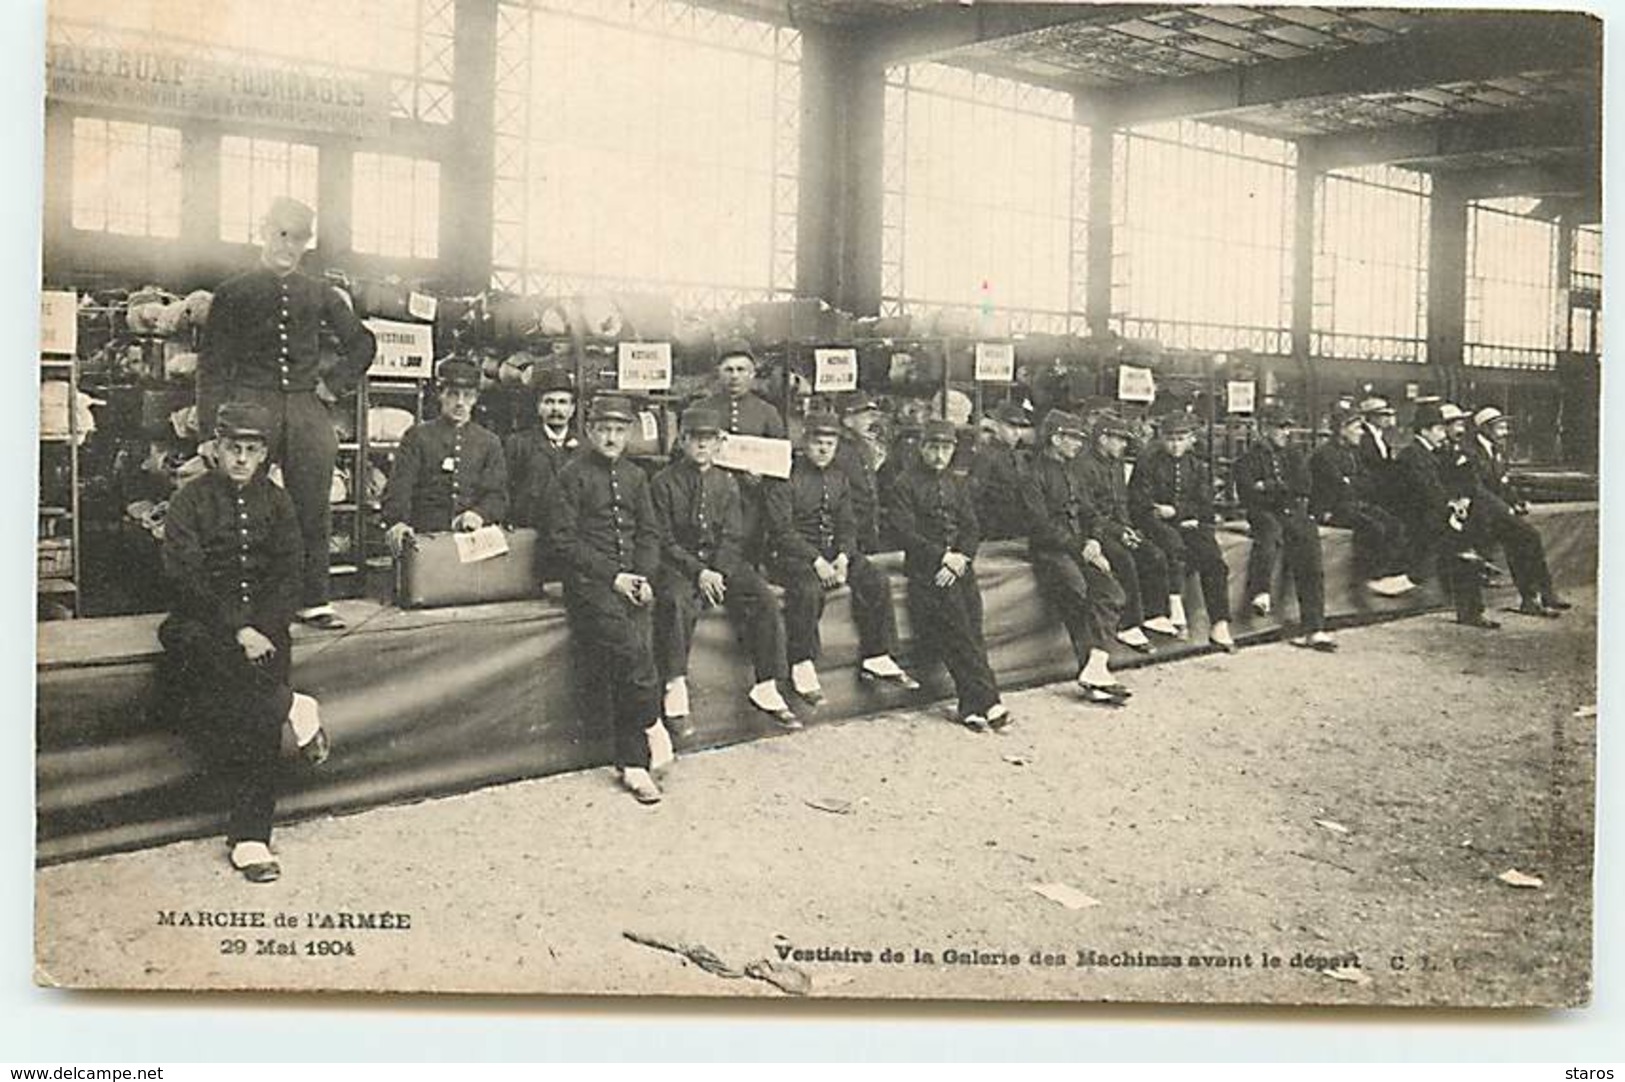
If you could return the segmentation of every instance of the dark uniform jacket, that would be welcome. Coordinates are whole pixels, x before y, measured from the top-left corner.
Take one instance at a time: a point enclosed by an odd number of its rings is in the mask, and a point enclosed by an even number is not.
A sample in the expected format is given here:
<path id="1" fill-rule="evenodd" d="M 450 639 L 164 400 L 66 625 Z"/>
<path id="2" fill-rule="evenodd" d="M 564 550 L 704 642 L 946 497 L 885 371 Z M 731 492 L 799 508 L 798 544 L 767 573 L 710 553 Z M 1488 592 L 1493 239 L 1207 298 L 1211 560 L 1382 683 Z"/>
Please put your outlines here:
<path id="1" fill-rule="evenodd" d="M 880 517 L 880 504 L 877 472 L 862 438 L 855 434 L 843 433 L 838 444 L 833 465 L 846 476 L 851 494 L 852 511 L 859 548 L 864 552 L 879 551 Z"/>
<path id="2" fill-rule="evenodd" d="M 1112 540 L 1120 542 L 1124 533 L 1131 525 L 1124 462 L 1106 457 L 1095 448 L 1090 448 L 1074 459 L 1072 465 L 1079 473 L 1086 487 L 1089 499 L 1097 511 L 1099 521 L 1096 528 Z"/>
<path id="3" fill-rule="evenodd" d="M 550 512 L 547 527 L 548 548 L 566 565 L 566 587 L 579 583 L 612 584 L 616 575 L 625 572 L 654 579 L 660 559 L 660 545 L 647 477 L 641 468 L 621 458 L 612 462 L 590 448 L 574 457 L 562 467 L 546 498 Z"/>
<path id="4" fill-rule="evenodd" d="M 981 533 L 967 481 L 947 470 L 933 471 L 921 463 L 900 474 L 888 492 L 884 509 L 886 530 L 902 545 L 905 555 L 905 572 L 912 577 L 930 577 L 936 573 L 946 552 L 952 550 L 973 558 L 980 543 Z"/>
<path id="5" fill-rule="evenodd" d="M 1419 439 L 1415 439 L 1398 453 L 1395 460 L 1396 495 L 1401 499 L 1400 510 L 1418 536 L 1436 536 L 1446 532 L 1452 513 L 1449 502 L 1466 494 L 1461 489 L 1461 477 L 1453 470 L 1453 461 L 1457 452 L 1447 441 L 1438 448 L 1429 448 Z"/>
<path id="6" fill-rule="evenodd" d="M 853 558 L 861 553 L 854 510 L 854 489 L 846 473 L 835 462 L 819 470 L 806 457 L 797 455 L 788 482 L 769 491 L 768 502 L 771 543 L 778 560 L 786 564 L 808 565 L 820 556 L 832 560 L 842 552 Z"/>
<path id="7" fill-rule="evenodd" d="M 214 628 L 229 636 L 250 625 L 273 640 L 285 641 L 297 606 L 303 545 L 291 498 L 279 487 L 271 483 L 262 469 L 241 490 L 225 475 L 212 471 L 187 485 L 171 499 L 164 529 L 163 565 L 176 599 L 171 611 L 176 616 Z"/>
<path id="8" fill-rule="evenodd" d="M 1342 516 L 1357 510 L 1360 505 L 1376 502 L 1376 487 L 1360 449 L 1335 438 L 1316 448 L 1310 459 L 1312 481 L 1311 510 L 1317 516 Z"/>
<path id="9" fill-rule="evenodd" d="M 1155 520 L 1154 504 L 1163 504 L 1175 507 L 1174 523 L 1193 519 L 1203 524 L 1212 523 L 1214 516 L 1212 488 L 1205 462 L 1189 452 L 1177 458 L 1160 445 L 1152 445 L 1144 451 L 1134 465 L 1128 485 L 1130 512 L 1137 520 Z"/>
<path id="10" fill-rule="evenodd" d="M 1266 439 L 1258 438 L 1234 462 L 1232 472 L 1238 498 L 1248 513 L 1264 512 L 1281 513 L 1292 509 L 1301 500 L 1306 500 L 1312 495 L 1312 479 L 1306 456 L 1301 448 L 1293 446 L 1278 450 Z"/>
<path id="11" fill-rule="evenodd" d="M 1029 529 L 1029 555 L 1054 554 L 1079 555 L 1085 541 L 1098 537 L 1097 530 L 1105 523 L 1090 497 L 1088 485 L 1076 465 L 1076 460 L 1063 461 L 1046 454 L 1039 454 L 1026 472 L 1022 485 L 1023 517 Z"/>
<path id="12" fill-rule="evenodd" d="M 698 407 L 716 411 L 726 432 L 758 437 L 787 438 L 785 421 L 777 409 L 752 391 L 736 399 L 719 392 L 697 403 Z"/>
<path id="13" fill-rule="evenodd" d="M 509 435 L 504 442 L 504 458 L 508 476 L 510 521 L 517 526 L 537 526 L 546 519 L 546 510 L 541 501 L 561 467 L 577 450 L 579 445 L 575 435 L 567 433 L 561 441 L 554 441 L 539 424 Z"/>
<path id="14" fill-rule="evenodd" d="M 320 330 L 324 321 L 337 336 L 344 355 L 338 367 L 324 376 L 329 389 L 340 396 L 353 388 L 372 363 L 377 347 L 373 336 L 331 284 L 297 271 L 282 277 L 263 267 L 230 277 L 215 291 L 198 349 L 197 378 L 199 431 L 212 432 L 215 409 L 237 388 L 291 392 L 313 392 L 318 380 Z"/>
<path id="15" fill-rule="evenodd" d="M 1021 449 L 994 443 L 977 451 L 970 466 L 970 479 L 980 521 L 987 539 L 1006 539 L 1024 536 L 1027 532 L 1023 491 L 1025 476 L 1029 469 L 1027 457 Z"/>
<path id="16" fill-rule="evenodd" d="M 454 517 L 471 509 L 489 524 L 502 520 L 508 509 L 508 490 L 504 454 L 498 437 L 473 420 L 459 428 L 443 417 L 412 426 L 405 434 L 397 451 L 383 498 L 383 517 L 387 523 L 407 522 L 415 531 L 436 532 L 450 530 Z"/>
<path id="17" fill-rule="evenodd" d="M 742 524 L 741 499 L 736 481 L 728 471 L 713 467 L 701 472 L 690 460 L 680 459 L 659 472 L 650 484 L 651 499 L 663 562 L 692 584 L 702 570 L 713 569 L 726 576 L 736 573 L 741 566 Z"/>

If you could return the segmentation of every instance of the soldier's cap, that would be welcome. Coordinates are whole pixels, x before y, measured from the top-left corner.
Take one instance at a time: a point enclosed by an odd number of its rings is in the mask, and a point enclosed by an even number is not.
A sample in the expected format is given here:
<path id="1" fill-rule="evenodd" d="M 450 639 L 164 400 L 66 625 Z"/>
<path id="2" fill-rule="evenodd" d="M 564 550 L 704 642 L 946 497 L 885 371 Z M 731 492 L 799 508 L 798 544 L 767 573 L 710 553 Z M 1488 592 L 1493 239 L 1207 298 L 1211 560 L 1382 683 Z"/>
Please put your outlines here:
<path id="1" fill-rule="evenodd" d="M 839 435 L 841 431 L 841 425 L 839 420 L 833 413 L 825 412 L 815 412 L 807 414 L 803 422 L 803 430 L 804 436 L 809 437 L 817 435 Z"/>
<path id="2" fill-rule="evenodd" d="M 272 425 L 270 410 L 257 404 L 242 402 L 226 402 L 217 409 L 214 434 L 217 438 L 257 438 L 268 441 Z"/>
<path id="3" fill-rule="evenodd" d="M 1200 426 L 1198 420 L 1189 414 L 1181 412 L 1167 415 L 1159 421 L 1159 430 L 1162 436 L 1169 438 L 1181 436 L 1195 432 Z"/>
<path id="4" fill-rule="evenodd" d="M 1032 428 L 1032 421 L 1027 411 L 1019 403 L 1011 402 L 1006 402 L 1001 404 L 990 414 L 996 421 L 1013 427 L 1024 428 Z"/>
<path id="5" fill-rule="evenodd" d="M 731 340 L 721 344 L 717 356 L 718 365 L 733 357 L 742 356 L 750 360 L 754 367 L 757 362 L 756 355 L 750 345 L 742 340 Z"/>
<path id="6" fill-rule="evenodd" d="M 1445 424 L 1447 420 L 1443 413 L 1440 405 L 1432 402 L 1426 402 L 1417 406 L 1413 415 L 1411 424 L 1414 430 L 1419 430 L 1436 425 Z"/>
<path id="7" fill-rule="evenodd" d="M 533 381 L 533 389 L 538 396 L 558 392 L 575 393 L 574 383 L 569 373 L 563 370 L 554 368 L 543 368 L 538 370 Z"/>
<path id="8" fill-rule="evenodd" d="M 1066 434 L 1082 439 L 1088 437 L 1088 431 L 1082 419 L 1070 412 L 1058 409 L 1052 409 L 1044 416 L 1043 425 L 1044 438 L 1047 439 L 1056 434 Z"/>
<path id="9" fill-rule="evenodd" d="M 478 389 L 480 385 L 480 368 L 470 362 L 456 357 L 440 363 L 436 372 L 438 384 L 442 389 L 451 388 L 467 388 Z"/>
<path id="10" fill-rule="evenodd" d="M 847 397 L 840 407 L 841 416 L 852 416 L 860 413 L 880 410 L 880 406 L 870 395 L 860 390 Z"/>
<path id="11" fill-rule="evenodd" d="M 694 406 L 685 410 L 681 416 L 680 427 L 683 434 L 713 435 L 721 433 L 722 428 L 720 413 L 716 410 L 700 406 Z"/>
<path id="12" fill-rule="evenodd" d="M 934 443 L 956 445 L 958 440 L 958 430 L 952 422 L 944 419 L 930 419 L 924 423 L 921 435 L 921 446 Z"/>
<path id="13" fill-rule="evenodd" d="M 1340 431 L 1351 425 L 1363 423 L 1363 414 L 1355 409 L 1337 409 L 1332 412 L 1331 419 L 1331 426 L 1334 431 Z"/>
<path id="14" fill-rule="evenodd" d="M 285 196 L 279 196 L 272 200 L 265 213 L 264 220 L 267 225 L 285 232 L 292 238 L 303 238 L 307 240 L 313 235 L 314 211 L 310 206 L 298 200 Z"/>
<path id="15" fill-rule="evenodd" d="M 1258 412 L 1256 419 L 1260 429 L 1293 427 L 1298 423 L 1285 408 L 1275 406 L 1266 406 Z"/>
<path id="16" fill-rule="evenodd" d="M 1358 412 L 1363 415 L 1378 414 L 1394 415 L 1396 411 L 1391 407 L 1386 399 L 1374 395 L 1361 400 L 1358 405 Z"/>
<path id="17" fill-rule="evenodd" d="M 1440 414 L 1446 424 L 1467 418 L 1468 414 L 1454 403 L 1444 402 L 1439 405 Z"/>
<path id="18" fill-rule="evenodd" d="M 1134 438 L 1134 432 L 1128 421 L 1113 411 L 1102 411 L 1093 418 L 1094 429 L 1097 437 L 1114 436 L 1127 440 Z"/>
<path id="19" fill-rule="evenodd" d="M 1474 425 L 1481 428 L 1486 428 L 1501 420 L 1507 420 L 1506 416 L 1499 408 L 1492 406 L 1487 406 L 1478 410 L 1473 416 Z"/>
<path id="20" fill-rule="evenodd" d="M 594 398 L 589 406 L 588 422 L 615 421 L 630 423 L 635 419 L 630 400 L 625 396 L 614 394 L 601 394 Z"/>

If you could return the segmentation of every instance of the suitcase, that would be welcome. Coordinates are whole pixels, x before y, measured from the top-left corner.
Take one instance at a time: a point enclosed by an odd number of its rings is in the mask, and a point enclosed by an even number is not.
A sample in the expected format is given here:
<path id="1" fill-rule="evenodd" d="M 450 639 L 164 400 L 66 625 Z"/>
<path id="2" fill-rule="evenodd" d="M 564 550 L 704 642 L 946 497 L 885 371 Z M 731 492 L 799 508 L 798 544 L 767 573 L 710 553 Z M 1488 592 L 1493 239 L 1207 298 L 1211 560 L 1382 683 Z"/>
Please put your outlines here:
<path id="1" fill-rule="evenodd" d="M 505 530 L 509 553 L 465 565 L 459 561 L 453 533 L 416 534 L 414 542 L 396 562 L 396 601 L 401 608 L 428 608 L 542 597 L 538 565 L 540 547 L 538 531 L 531 528 Z"/>

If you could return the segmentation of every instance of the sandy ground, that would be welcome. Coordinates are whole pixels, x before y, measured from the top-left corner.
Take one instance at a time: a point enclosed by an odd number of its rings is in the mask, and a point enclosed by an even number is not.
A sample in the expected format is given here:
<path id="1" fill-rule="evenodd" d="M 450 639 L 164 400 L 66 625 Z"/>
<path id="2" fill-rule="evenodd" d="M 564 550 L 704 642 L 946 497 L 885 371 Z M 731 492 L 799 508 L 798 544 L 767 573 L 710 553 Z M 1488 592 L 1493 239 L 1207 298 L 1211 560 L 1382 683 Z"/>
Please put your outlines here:
<path id="1" fill-rule="evenodd" d="M 515 784 L 457 797 L 281 827 L 282 881 L 250 886 L 226 866 L 220 841 L 193 841 L 37 871 L 38 980 L 69 985 L 413 989 L 782 996 L 769 982 L 715 975 L 677 955 L 628 941 L 627 931 L 706 948 L 733 967 L 782 957 L 808 977 L 812 996 L 908 996 L 1362 1004 L 1574 1004 L 1588 998 L 1595 717 L 1576 710 L 1595 702 L 1595 595 L 1563 620 L 1505 617 L 1499 634 L 1459 628 L 1438 614 L 1346 631 L 1330 657 L 1276 644 L 1134 671 L 1132 705 L 1121 710 L 1080 705 L 1064 684 L 1011 695 L 1019 723 L 1007 735 L 971 735 L 932 710 L 877 716 L 681 759 L 659 808 L 639 807 L 602 770 Z M 383 912 L 408 915 L 408 929 L 309 928 L 309 921 Z M 180 912 L 256 915 L 267 928 L 181 927 Z M 1031 888 L 1063 883 L 1094 903 L 1071 909 Z M 1512 867 L 1544 880 L 1540 888 L 1511 888 L 1495 878 Z"/>

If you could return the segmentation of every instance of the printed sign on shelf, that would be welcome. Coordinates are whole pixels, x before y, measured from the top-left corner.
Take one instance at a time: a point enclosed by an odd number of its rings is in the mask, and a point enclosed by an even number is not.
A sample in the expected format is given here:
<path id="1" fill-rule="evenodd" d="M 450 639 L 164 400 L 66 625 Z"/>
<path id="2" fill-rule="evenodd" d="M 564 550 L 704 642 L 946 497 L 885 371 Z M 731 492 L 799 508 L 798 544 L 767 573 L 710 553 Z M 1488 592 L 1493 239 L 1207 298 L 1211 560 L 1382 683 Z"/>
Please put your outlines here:
<path id="1" fill-rule="evenodd" d="M 1227 397 L 1226 404 L 1227 412 L 1233 414 L 1250 414 L 1255 411 L 1257 386 L 1255 381 L 1247 380 L 1229 380 L 1226 386 Z"/>
<path id="2" fill-rule="evenodd" d="M 714 459 L 714 464 L 724 468 L 787 480 L 791 468 L 792 448 L 790 440 L 730 434 L 724 440 Z"/>
<path id="3" fill-rule="evenodd" d="M 1155 397 L 1155 381 L 1152 369 L 1123 364 L 1118 367 L 1118 400 L 1128 402 L 1151 403 Z"/>
<path id="4" fill-rule="evenodd" d="M 818 348 L 814 350 L 815 369 L 814 392 L 821 393 L 855 391 L 858 386 L 858 367 L 856 350 L 851 348 Z"/>
<path id="5" fill-rule="evenodd" d="M 624 342 L 618 344 L 617 386 L 620 391 L 644 391 L 669 390 L 672 384 L 672 368 L 671 347 L 669 342 L 632 343 Z"/>
<path id="6" fill-rule="evenodd" d="M 69 291 L 43 291 L 41 295 L 40 351 L 46 353 L 71 356 L 77 354 L 77 294 Z"/>
<path id="7" fill-rule="evenodd" d="M 1407 401 L 1415 401 L 1420 395 L 1420 387 L 1418 383 L 1408 381 L 1405 385 L 1405 397 Z"/>
<path id="8" fill-rule="evenodd" d="M 1014 347 L 1012 343 L 978 342 L 975 347 L 974 379 L 978 381 L 993 382 L 1012 382 L 1015 377 Z"/>
<path id="9" fill-rule="evenodd" d="M 410 291 L 408 299 L 408 311 L 414 318 L 431 322 L 436 319 L 438 308 L 438 301 L 434 296 L 415 291 Z"/>
<path id="10" fill-rule="evenodd" d="M 434 374 L 433 328 L 429 326 L 375 318 L 362 321 L 374 335 L 377 345 L 377 351 L 373 362 L 367 373 L 369 377 L 389 379 L 431 379 Z"/>

